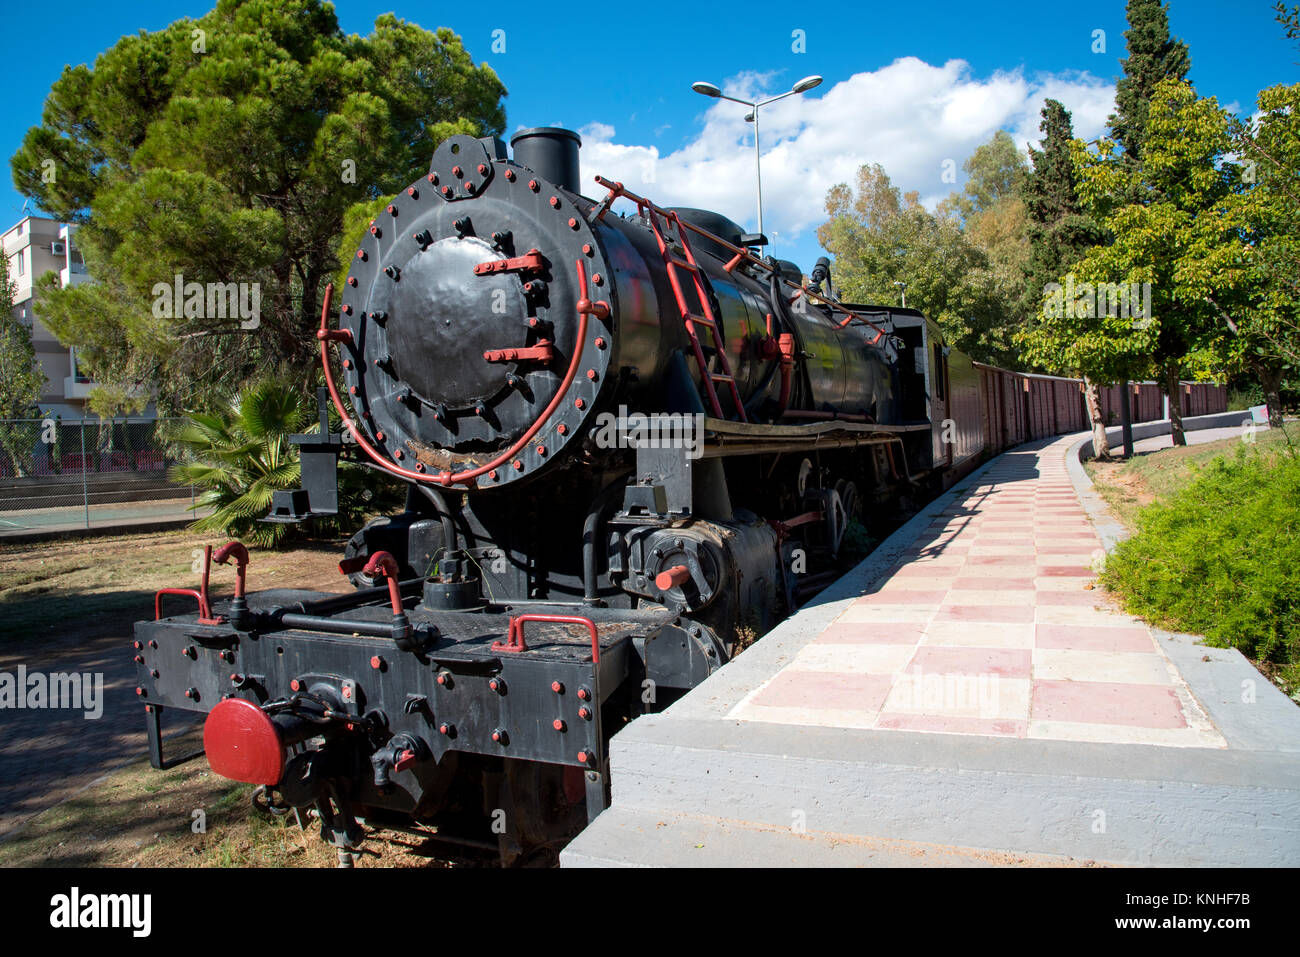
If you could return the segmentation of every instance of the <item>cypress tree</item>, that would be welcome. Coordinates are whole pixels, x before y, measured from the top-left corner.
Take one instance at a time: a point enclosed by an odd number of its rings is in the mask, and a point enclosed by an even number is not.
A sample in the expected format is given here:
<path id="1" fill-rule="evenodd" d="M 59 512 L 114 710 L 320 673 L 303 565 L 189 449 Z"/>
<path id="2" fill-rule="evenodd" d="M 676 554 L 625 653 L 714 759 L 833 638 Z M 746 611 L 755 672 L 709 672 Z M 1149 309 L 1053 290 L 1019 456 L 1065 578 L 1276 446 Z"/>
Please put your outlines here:
<path id="1" fill-rule="evenodd" d="M 1158 84 L 1167 79 L 1184 81 L 1190 68 L 1190 56 L 1185 42 L 1170 37 L 1167 7 L 1158 0 L 1127 0 L 1128 29 L 1125 33 L 1128 57 L 1121 61 L 1124 73 L 1117 82 L 1116 111 L 1109 119 L 1111 134 L 1124 150 L 1118 161 L 1128 174 L 1129 185 L 1123 200 L 1131 204 L 1148 205 L 1158 199 L 1159 191 L 1151 188 L 1142 162 L 1149 136 L 1150 104 Z M 1162 342 L 1159 359 L 1161 386 L 1169 401 L 1175 445 L 1185 444 L 1181 429 L 1181 398 L 1178 386 L 1182 342 Z"/>
<path id="2" fill-rule="evenodd" d="M 1073 137 L 1071 115 L 1058 100 L 1047 99 L 1043 108 L 1040 129 L 1044 134 L 1041 150 L 1030 149 L 1032 171 L 1025 181 L 1023 191 L 1028 217 L 1028 238 L 1031 245 L 1031 257 L 1027 272 L 1028 294 L 1036 303 L 1041 297 L 1044 284 L 1055 281 L 1081 259 L 1089 247 L 1099 244 L 1104 238 L 1100 228 L 1082 212 L 1077 195 L 1076 177 L 1070 150 Z"/>
<path id="3" fill-rule="evenodd" d="M 1158 83 L 1167 78 L 1184 79 L 1190 67 L 1189 50 L 1184 42 L 1170 37 L 1167 7 L 1158 0 L 1127 0 L 1127 15 L 1129 28 L 1125 33 L 1128 56 L 1120 62 L 1124 71 L 1117 84 L 1116 111 L 1109 119 L 1111 132 L 1131 162 L 1140 160 L 1146 134 L 1150 100 Z"/>

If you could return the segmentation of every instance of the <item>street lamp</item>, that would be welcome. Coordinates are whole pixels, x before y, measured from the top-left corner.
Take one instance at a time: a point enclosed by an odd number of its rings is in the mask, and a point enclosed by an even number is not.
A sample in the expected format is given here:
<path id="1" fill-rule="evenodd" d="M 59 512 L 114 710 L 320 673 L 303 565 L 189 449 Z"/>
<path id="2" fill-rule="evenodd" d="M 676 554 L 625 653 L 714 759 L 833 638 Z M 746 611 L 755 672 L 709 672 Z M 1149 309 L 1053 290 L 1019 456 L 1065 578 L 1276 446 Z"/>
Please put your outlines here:
<path id="1" fill-rule="evenodd" d="M 901 288 L 901 304 L 902 308 L 906 308 L 906 287 L 907 283 L 903 281 L 896 281 L 892 284 Z"/>
<path id="2" fill-rule="evenodd" d="M 813 75 L 804 78 L 794 85 L 791 90 L 777 96 L 758 102 L 751 102 L 723 94 L 719 87 L 711 83 L 699 81 L 692 84 L 692 90 L 708 97 L 728 100 L 750 107 L 751 111 L 745 116 L 746 122 L 754 122 L 757 190 L 758 206 L 758 233 L 763 234 L 762 194 L 761 183 L 761 157 L 759 141 L 758 109 L 783 98 L 808 91 L 819 85 L 823 80 L 822 76 Z"/>

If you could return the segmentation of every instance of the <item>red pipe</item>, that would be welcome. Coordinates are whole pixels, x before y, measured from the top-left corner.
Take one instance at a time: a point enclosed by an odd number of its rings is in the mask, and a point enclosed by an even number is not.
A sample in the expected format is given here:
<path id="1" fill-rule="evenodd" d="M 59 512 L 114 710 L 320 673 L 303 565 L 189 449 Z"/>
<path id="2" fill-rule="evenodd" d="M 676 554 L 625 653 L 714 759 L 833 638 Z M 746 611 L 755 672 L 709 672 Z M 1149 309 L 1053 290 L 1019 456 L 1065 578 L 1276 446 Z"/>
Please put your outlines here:
<path id="1" fill-rule="evenodd" d="M 380 550 L 372 555 L 363 570 L 364 574 L 372 577 L 379 576 L 386 578 L 393 615 L 404 615 L 404 610 L 400 593 L 399 579 L 399 568 L 394 558 L 389 552 Z"/>
<path id="2" fill-rule="evenodd" d="M 323 328 L 317 332 L 317 339 L 323 342 L 330 341 L 339 341 L 352 346 L 354 340 L 351 331 L 345 328 L 330 330 Z M 327 294 L 331 291 L 327 287 Z"/>
<path id="3" fill-rule="evenodd" d="M 244 545 L 237 541 L 231 541 L 219 548 L 213 556 L 213 561 L 219 564 L 226 565 L 233 556 L 236 563 L 236 579 L 235 598 L 245 597 L 246 571 L 250 560 L 248 551 Z"/>
<path id="4" fill-rule="evenodd" d="M 428 482 L 445 486 L 465 484 L 511 460 L 544 425 L 563 399 L 576 374 L 584 344 L 588 312 L 603 317 L 609 315 L 609 305 L 603 302 L 592 303 L 587 297 L 586 271 L 582 260 L 576 260 L 579 284 L 578 325 L 574 348 L 566 374 L 551 401 L 534 422 L 512 446 L 490 462 L 465 472 L 453 473 L 445 470 L 435 475 L 418 473 L 395 465 L 381 457 L 380 453 L 367 442 L 345 410 L 334 382 L 328 356 L 328 332 L 327 325 L 334 284 L 328 284 L 325 292 L 319 333 L 321 358 L 328 391 L 345 427 L 368 457 L 382 469 L 397 477 L 416 482 Z"/>
<path id="5" fill-rule="evenodd" d="M 799 515 L 779 523 L 783 528 L 788 529 L 823 520 L 825 517 L 825 512 L 818 510 L 814 510 Z"/>

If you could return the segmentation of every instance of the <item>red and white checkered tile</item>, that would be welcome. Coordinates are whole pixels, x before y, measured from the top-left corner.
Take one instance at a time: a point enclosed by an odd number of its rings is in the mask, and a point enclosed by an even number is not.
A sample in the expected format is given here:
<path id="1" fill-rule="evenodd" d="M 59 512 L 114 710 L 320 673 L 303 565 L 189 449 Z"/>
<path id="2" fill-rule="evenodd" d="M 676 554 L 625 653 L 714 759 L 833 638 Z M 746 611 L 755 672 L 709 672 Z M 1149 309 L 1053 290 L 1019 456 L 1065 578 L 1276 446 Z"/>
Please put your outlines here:
<path id="1" fill-rule="evenodd" d="M 886 575 L 771 679 L 742 700 L 730 713 L 735 719 L 824 726 L 1193 747 L 1227 746 L 1143 623 L 1120 612 L 1093 583 L 1105 552 L 1069 481 L 1063 458 L 1072 439 L 1062 439 L 1035 453 L 1009 453 L 958 501 L 943 511 Z"/>

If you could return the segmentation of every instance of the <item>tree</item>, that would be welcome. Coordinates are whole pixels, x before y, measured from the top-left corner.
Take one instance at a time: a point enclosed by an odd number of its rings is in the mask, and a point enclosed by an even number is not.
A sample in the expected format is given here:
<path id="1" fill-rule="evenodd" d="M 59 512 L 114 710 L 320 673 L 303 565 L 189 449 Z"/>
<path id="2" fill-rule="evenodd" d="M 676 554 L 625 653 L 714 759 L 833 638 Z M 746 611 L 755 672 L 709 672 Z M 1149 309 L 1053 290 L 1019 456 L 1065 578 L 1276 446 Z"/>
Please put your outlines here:
<path id="1" fill-rule="evenodd" d="M 1028 172 L 1026 161 L 1009 133 L 998 129 L 989 141 L 976 148 L 963 167 L 969 177 L 961 194 L 951 194 L 945 205 L 960 213 L 966 240 L 983 254 L 983 262 L 971 276 L 971 280 L 989 291 L 988 312 L 982 333 L 983 345 L 999 364 L 1012 368 L 1024 367 L 1014 338 L 1029 312 L 1030 305 L 1023 295 L 1023 272 L 1029 251 L 1025 236 L 1027 224 L 1026 209 L 1021 194 Z"/>
<path id="2" fill-rule="evenodd" d="M 1128 56 L 1121 61 L 1123 72 L 1116 85 L 1116 111 L 1109 119 L 1111 135 L 1123 150 L 1125 161 L 1131 165 L 1139 162 L 1146 142 L 1150 101 L 1159 83 L 1166 79 L 1183 80 L 1190 68 L 1189 50 L 1184 42 L 1170 37 L 1167 7 L 1158 0 L 1127 0 L 1127 19 L 1130 27 L 1125 33 Z"/>
<path id="3" fill-rule="evenodd" d="M 1273 7 L 1276 14 L 1275 18 L 1282 26 L 1285 34 L 1288 39 L 1295 41 L 1300 45 L 1300 4 L 1295 4 L 1288 8 L 1282 1 L 1278 0 Z"/>
<path id="4" fill-rule="evenodd" d="M 337 268 L 336 242 L 348 208 L 396 192 L 425 168 L 436 144 L 451 133 L 494 134 L 504 129 L 503 86 L 488 66 L 475 66 L 452 31 L 429 32 L 385 13 L 367 37 L 343 35 L 331 5 L 320 0 L 222 0 L 199 20 L 181 19 L 160 31 L 125 37 L 89 66 L 68 67 L 49 92 L 40 125 L 29 130 L 11 164 L 17 188 L 58 219 L 80 223 L 79 240 L 96 283 L 65 290 L 42 287 L 41 317 L 63 342 L 81 347 L 95 378 L 126 396 L 156 382 L 163 409 L 193 408 L 226 387 L 281 368 L 304 387 L 315 380 L 314 330 L 324 285 Z M 228 290 L 239 292 L 243 309 L 233 316 Z M 181 275 L 184 304 L 172 293 Z"/>
<path id="5" fill-rule="evenodd" d="M 10 277 L 8 258 L 0 253 L 0 444 L 20 476 L 28 470 L 33 445 L 37 440 L 37 430 L 7 423 L 3 420 L 32 418 L 39 413 L 38 401 L 46 381 L 34 352 L 30 330 L 22 319 L 16 316 L 13 300 L 16 288 Z"/>
<path id="6" fill-rule="evenodd" d="M 194 484 L 204 489 L 193 508 L 214 508 L 213 513 L 191 524 L 194 531 L 216 531 L 236 536 L 258 545 L 274 545 L 283 539 L 290 529 L 287 524 L 258 522 L 269 511 L 274 491 L 297 487 L 301 473 L 297 448 L 288 441 L 292 434 L 303 431 L 312 421 L 304 409 L 300 392 L 292 386 L 267 380 L 243 390 L 223 408 L 207 413 L 195 411 L 167 437 L 188 459 L 170 468 L 170 479 L 180 484 Z"/>
<path id="7" fill-rule="evenodd" d="M 1028 360 L 1052 373 L 1082 376 L 1093 436 L 1094 455 L 1101 460 L 1109 456 L 1109 445 L 1099 403 L 1097 384 L 1124 377 L 1124 352 L 1099 352 L 1085 346 L 1092 318 L 1060 310 L 1045 321 L 1042 311 L 1049 289 L 1072 270 L 1090 248 L 1104 241 L 1103 231 L 1081 210 L 1071 149 L 1076 148 L 1070 114 L 1059 101 L 1048 99 L 1042 109 L 1042 150 L 1030 150 L 1033 169 L 1024 182 L 1023 193 L 1028 220 L 1025 235 L 1029 248 L 1022 274 L 1025 301 L 1033 304 L 1033 319 L 1018 337 Z"/>
<path id="8" fill-rule="evenodd" d="M 291 434 L 319 431 L 313 401 L 290 382 L 271 377 L 244 388 L 209 412 L 194 412 L 168 432 L 167 439 L 181 451 L 182 461 L 172 467 L 168 477 L 180 484 L 193 484 L 204 489 L 193 508 L 214 508 L 213 512 L 190 525 L 194 531 L 214 531 L 238 537 L 253 545 L 272 546 L 284 542 L 298 526 L 259 521 L 269 511 L 274 491 L 299 487 L 301 478 L 300 449 L 289 441 Z M 374 494 L 373 472 L 341 460 L 339 466 L 338 515 L 313 519 L 314 531 L 335 533 L 357 527 L 369 510 L 384 502 Z"/>
<path id="9" fill-rule="evenodd" d="M 1259 94 L 1257 121 L 1231 123 L 1232 146 L 1242 161 L 1242 180 L 1224 202 L 1225 216 L 1197 220 L 1195 258 L 1189 257 L 1184 273 L 1187 282 L 1199 290 L 1223 321 L 1216 342 L 1227 371 L 1246 370 L 1256 377 L 1263 388 L 1271 426 L 1281 428 L 1283 416 L 1281 394 L 1284 376 L 1300 367 L 1300 186 L 1300 85 L 1267 88 Z"/>
<path id="10" fill-rule="evenodd" d="M 7 256 L 0 255 L 0 419 L 30 417 L 35 409 L 46 381 L 35 354 L 30 327 L 15 313 L 14 298 L 17 285 L 11 280 Z"/>
<path id="11" fill-rule="evenodd" d="M 1167 7 L 1158 0 L 1128 0 L 1126 13 L 1129 27 L 1125 35 L 1128 56 L 1121 61 L 1123 72 L 1116 85 L 1116 111 L 1109 119 L 1112 144 L 1104 152 L 1104 163 L 1114 167 L 1113 175 L 1093 179 L 1094 186 L 1106 179 L 1115 191 L 1105 194 L 1093 190 L 1091 214 L 1099 223 L 1117 209 L 1164 202 L 1151 171 L 1146 168 L 1146 152 L 1155 134 L 1152 100 L 1164 83 L 1183 84 L 1191 63 L 1187 45 L 1170 35 Z M 1184 356 L 1172 354 L 1188 340 L 1177 332 L 1175 318 L 1167 314 L 1160 326 L 1157 361 L 1160 386 L 1168 399 L 1174 444 L 1185 444 L 1181 426 L 1181 399 L 1178 366 Z M 1168 284 L 1156 292 L 1166 305 L 1172 301 Z M 1163 263 L 1150 262 L 1151 272 L 1162 272 Z M 1174 226 L 1168 221 L 1156 231 L 1167 231 Z M 1132 208 L 1127 216 L 1142 218 L 1142 214 Z M 1122 218 L 1114 220 L 1124 229 L 1128 225 Z M 1117 267 L 1123 260 L 1122 256 L 1110 262 Z"/>
<path id="12" fill-rule="evenodd" d="M 821 243 L 836 259 L 836 281 L 846 299 L 860 302 L 901 303 L 902 291 L 895 283 L 905 281 L 908 306 L 923 311 L 942 327 L 950 342 L 982 362 L 1007 363 L 1015 360 L 1000 335 L 1001 315 L 986 256 L 964 236 L 958 215 L 945 207 L 934 215 L 921 206 L 916 193 L 901 195 L 879 164 L 860 167 L 854 186 L 839 183 L 828 192 L 826 206 L 829 218 L 817 231 Z"/>
<path id="13" fill-rule="evenodd" d="M 988 142 L 977 147 L 962 166 L 968 177 L 962 192 L 953 194 L 949 201 L 966 221 L 995 209 L 999 204 L 1019 200 L 1019 194 L 1028 173 L 1026 162 L 1009 133 L 999 128 Z"/>
<path id="14" fill-rule="evenodd" d="M 1143 369 L 1156 375 L 1169 399 L 1173 443 L 1187 444 L 1181 427 L 1180 374 L 1210 375 L 1215 368 L 1213 346 L 1222 324 L 1205 294 L 1206 225 L 1226 216 L 1226 203 L 1241 175 L 1237 167 L 1224 159 L 1229 149 L 1229 118 L 1213 98 L 1198 98 L 1188 83 L 1173 79 L 1160 82 L 1150 105 L 1142 163 L 1134 165 L 1116 162 L 1113 141 L 1103 138 L 1096 154 L 1076 149 L 1080 198 L 1085 208 L 1113 238 L 1112 244 L 1092 248 L 1075 271 L 1077 280 L 1090 285 L 1083 305 L 1096 317 L 1077 346 L 1083 361 L 1119 362 L 1136 374 Z M 1141 309 L 1115 312 L 1113 298 L 1107 296 L 1110 315 L 1103 314 L 1100 292 L 1117 288 L 1142 296 Z M 1142 196 L 1144 200 L 1116 203 L 1116 197 Z"/>

